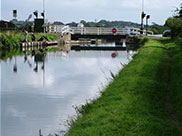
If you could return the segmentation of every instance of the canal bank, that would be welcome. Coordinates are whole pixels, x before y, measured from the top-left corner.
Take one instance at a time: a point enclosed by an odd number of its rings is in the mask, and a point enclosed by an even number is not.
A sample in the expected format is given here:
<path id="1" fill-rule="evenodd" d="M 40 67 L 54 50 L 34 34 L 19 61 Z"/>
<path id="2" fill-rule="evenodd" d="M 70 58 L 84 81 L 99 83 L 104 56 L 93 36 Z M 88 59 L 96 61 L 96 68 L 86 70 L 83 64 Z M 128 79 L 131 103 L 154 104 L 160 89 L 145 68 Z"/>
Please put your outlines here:
<path id="1" fill-rule="evenodd" d="M 143 48 L 140 49 L 138 54 L 134 56 L 134 58 L 129 65 L 124 68 L 110 85 L 101 93 L 101 97 L 84 106 L 78 107 L 76 109 L 78 113 L 76 122 L 74 119 L 69 121 L 70 129 L 67 135 L 70 136 L 96 136 L 100 135 L 117 136 L 156 136 L 164 136 L 169 135 L 182 136 L 182 130 L 181 126 L 182 118 L 182 110 L 180 105 L 182 104 L 181 81 L 182 74 L 182 63 L 181 61 L 182 57 L 180 53 L 180 48 L 177 46 L 171 40 L 165 39 L 167 40 L 151 40 L 145 44 Z"/>
<path id="2" fill-rule="evenodd" d="M 46 48 L 47 46 L 48 45 L 53 43 L 49 41 L 53 41 L 58 40 L 59 36 L 53 34 L 33 33 L 29 33 L 27 39 L 29 40 L 27 42 L 23 42 L 23 41 L 25 38 L 24 34 L 22 32 L 18 32 L 9 31 L 2 33 L 0 35 L 0 59 L 2 60 L 6 60 L 9 58 L 13 58 L 13 56 L 24 55 L 24 51 L 29 51 L 29 55 L 31 51 L 35 50 L 37 52 L 40 48 L 42 51 L 42 49 L 46 50 L 46 52 L 53 51 L 57 50 L 55 48 L 51 49 L 50 48 Z M 32 34 L 33 34 L 35 39 L 32 39 Z M 41 39 L 42 37 L 46 37 L 46 39 Z M 31 46 L 31 44 L 35 44 L 35 46 Z M 35 41 L 32 41 L 33 40 Z"/>

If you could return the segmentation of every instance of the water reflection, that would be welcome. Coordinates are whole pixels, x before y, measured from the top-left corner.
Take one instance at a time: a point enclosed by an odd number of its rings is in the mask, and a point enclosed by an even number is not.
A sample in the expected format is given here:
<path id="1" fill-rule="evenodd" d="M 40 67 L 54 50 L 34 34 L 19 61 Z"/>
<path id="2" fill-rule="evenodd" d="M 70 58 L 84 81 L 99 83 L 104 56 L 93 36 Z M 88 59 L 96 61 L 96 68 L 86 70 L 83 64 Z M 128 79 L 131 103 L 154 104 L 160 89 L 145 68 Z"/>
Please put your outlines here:
<path id="1" fill-rule="evenodd" d="M 34 49 L 31 53 L 31 55 L 27 55 L 27 51 L 24 51 L 24 61 L 25 65 L 26 63 L 28 64 L 30 68 L 32 68 L 32 64 L 30 60 L 28 59 L 32 59 L 33 56 L 34 58 L 35 67 L 33 68 L 34 72 L 38 72 L 39 64 L 43 63 L 42 64 L 41 69 L 44 71 L 45 64 L 46 52 L 45 50 L 39 49 L 40 53 L 35 54 L 35 50 Z M 17 62 L 16 58 L 17 58 L 15 55 L 14 59 L 15 63 L 13 67 L 13 70 L 16 74 L 18 69 L 17 66 Z M 31 58 L 28 57 L 32 56 L 31 57 Z"/>
<path id="2" fill-rule="evenodd" d="M 15 63 L 13 69 L 13 70 L 16 74 L 17 70 L 17 66 L 16 61 L 16 56 L 13 58 L 15 59 Z"/>
<path id="3" fill-rule="evenodd" d="M 99 96 L 99 92 L 108 82 L 111 77 L 110 70 L 115 76 L 122 67 L 121 63 L 127 64 L 134 52 L 119 51 L 115 52 L 111 51 L 79 51 L 81 52 L 72 51 L 68 52 L 60 51 L 53 53 L 46 53 L 42 50 L 37 56 L 34 52 L 29 55 L 25 52 L 23 56 L 17 56 L 12 59 L 9 59 L 1 62 L 2 71 L 1 78 L 2 76 L 1 107 L 1 125 L 2 131 L 1 129 L 2 136 L 35 136 L 39 134 L 39 129 L 41 129 L 44 136 L 48 135 L 50 133 L 65 131 L 67 127 L 65 126 L 68 116 L 72 116 L 76 113 L 72 106 L 83 104 L 88 100 Z M 117 53 L 116 57 L 112 58 L 113 53 Z"/>

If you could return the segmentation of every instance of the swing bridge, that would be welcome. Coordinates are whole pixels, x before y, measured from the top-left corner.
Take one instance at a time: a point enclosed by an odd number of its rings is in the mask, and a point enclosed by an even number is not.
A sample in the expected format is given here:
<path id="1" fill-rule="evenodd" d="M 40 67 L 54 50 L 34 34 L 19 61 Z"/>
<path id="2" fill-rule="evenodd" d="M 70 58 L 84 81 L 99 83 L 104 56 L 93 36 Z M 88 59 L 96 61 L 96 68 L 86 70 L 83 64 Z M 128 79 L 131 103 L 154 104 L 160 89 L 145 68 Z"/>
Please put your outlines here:
<path id="1" fill-rule="evenodd" d="M 75 40 L 81 38 L 99 39 L 108 39 L 112 40 L 117 39 L 125 39 L 127 35 L 128 36 L 152 36 L 153 34 L 153 32 L 148 30 L 142 30 L 139 28 L 130 27 L 120 28 L 114 27 L 116 28 L 110 27 L 73 27 L 61 25 L 50 25 L 49 28 L 49 33 L 55 33 L 63 35 L 66 34 L 71 34 L 71 39 Z"/>

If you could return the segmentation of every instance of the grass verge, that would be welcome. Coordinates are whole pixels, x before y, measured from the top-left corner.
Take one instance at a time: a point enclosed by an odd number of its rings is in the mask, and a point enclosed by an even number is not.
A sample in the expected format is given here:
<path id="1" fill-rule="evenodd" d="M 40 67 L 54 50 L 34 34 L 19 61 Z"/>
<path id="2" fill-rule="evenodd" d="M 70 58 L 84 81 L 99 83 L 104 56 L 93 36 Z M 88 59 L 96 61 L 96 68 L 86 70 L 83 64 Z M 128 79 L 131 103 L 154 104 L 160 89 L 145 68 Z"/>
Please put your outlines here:
<path id="1" fill-rule="evenodd" d="M 170 80 L 171 88 L 169 99 L 174 111 L 179 117 L 181 117 L 182 113 L 181 111 L 182 97 L 181 87 L 182 75 L 182 56 L 178 55 L 178 48 L 169 40 L 149 40 L 144 47 L 140 49 L 138 54 L 134 58 L 128 66 L 123 69 L 112 83 L 102 93 L 101 97 L 96 100 L 77 109 L 79 112 L 78 117 L 76 121 L 72 122 L 69 132 L 65 135 L 70 136 L 138 136 L 182 136 L 182 129 L 177 127 L 169 112 L 168 108 L 166 106 L 166 95 L 168 95 L 169 82 Z M 172 51 L 173 60 L 173 65 L 171 68 L 170 58 L 168 53 L 169 47 Z M 181 120 L 182 122 L 182 118 L 178 118 Z"/>

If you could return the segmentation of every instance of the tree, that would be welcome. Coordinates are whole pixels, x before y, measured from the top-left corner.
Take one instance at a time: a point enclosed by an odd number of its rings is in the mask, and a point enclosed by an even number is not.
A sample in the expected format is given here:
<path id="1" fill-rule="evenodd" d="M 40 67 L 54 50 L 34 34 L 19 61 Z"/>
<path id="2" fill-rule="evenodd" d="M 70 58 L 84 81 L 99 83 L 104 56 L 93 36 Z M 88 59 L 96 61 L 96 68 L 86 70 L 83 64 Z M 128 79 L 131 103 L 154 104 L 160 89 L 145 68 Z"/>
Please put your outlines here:
<path id="1" fill-rule="evenodd" d="M 168 18 L 165 24 L 165 26 L 169 27 L 171 29 L 172 37 L 174 38 L 178 36 L 182 36 L 182 30 L 181 32 L 182 28 L 182 18 L 177 18 L 173 17 L 175 18 Z"/>
<path id="2" fill-rule="evenodd" d="M 178 7 L 175 12 L 176 14 L 174 17 L 168 18 L 165 24 L 165 26 L 169 27 L 171 29 L 172 37 L 173 38 L 182 37 L 182 2 L 179 9 Z"/>

